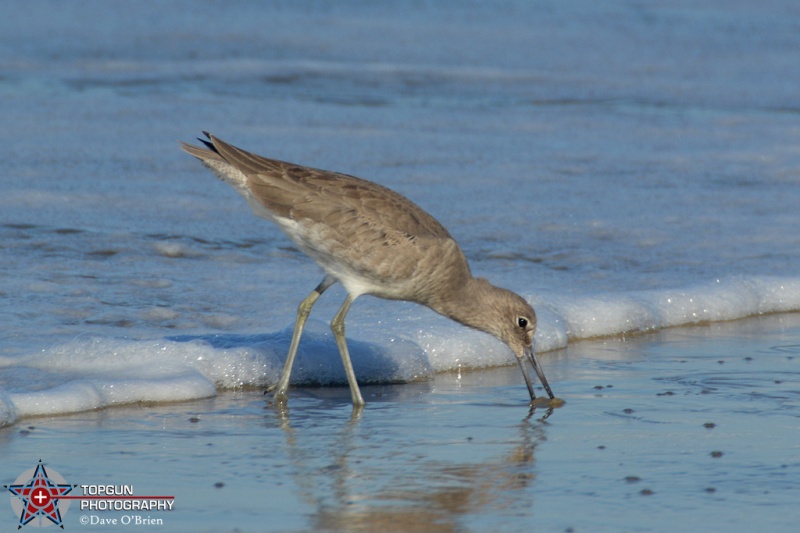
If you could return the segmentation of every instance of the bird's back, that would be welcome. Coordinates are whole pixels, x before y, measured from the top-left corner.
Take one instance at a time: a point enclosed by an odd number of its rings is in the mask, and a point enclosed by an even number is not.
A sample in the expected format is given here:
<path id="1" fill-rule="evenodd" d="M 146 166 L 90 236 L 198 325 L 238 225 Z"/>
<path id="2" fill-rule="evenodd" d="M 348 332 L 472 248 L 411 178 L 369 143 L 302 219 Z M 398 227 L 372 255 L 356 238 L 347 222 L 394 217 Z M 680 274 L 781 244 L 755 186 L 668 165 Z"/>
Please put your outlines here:
<path id="1" fill-rule="evenodd" d="M 351 293 L 369 293 L 384 297 L 424 302 L 419 288 L 462 281 L 471 275 L 465 257 L 447 230 L 433 217 L 402 195 L 375 183 L 349 175 L 301 166 L 252 154 L 209 135 L 208 150 L 183 144 L 184 150 L 198 158 L 216 174 L 236 188 L 248 201 L 257 213 L 276 222 L 299 247 L 314 259 L 330 274 L 340 280 Z"/>

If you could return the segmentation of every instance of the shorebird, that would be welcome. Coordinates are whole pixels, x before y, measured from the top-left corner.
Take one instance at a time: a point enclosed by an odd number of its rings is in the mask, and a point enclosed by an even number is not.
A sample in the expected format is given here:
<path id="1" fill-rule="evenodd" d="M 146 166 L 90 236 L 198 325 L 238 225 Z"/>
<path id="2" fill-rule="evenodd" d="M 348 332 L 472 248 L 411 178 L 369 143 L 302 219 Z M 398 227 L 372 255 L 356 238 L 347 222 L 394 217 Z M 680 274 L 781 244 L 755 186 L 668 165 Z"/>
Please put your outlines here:
<path id="1" fill-rule="evenodd" d="M 486 279 L 473 277 L 465 256 L 453 237 L 437 220 L 404 196 L 378 184 L 346 174 L 311 168 L 259 156 L 231 145 L 204 131 L 207 140 L 201 138 L 204 148 L 182 143 L 182 149 L 198 159 L 215 174 L 242 195 L 256 214 L 277 224 L 298 248 L 314 260 L 325 273 L 324 279 L 299 305 L 288 355 L 279 381 L 274 388 L 276 404 L 285 405 L 292 368 L 305 323 L 316 300 L 334 283 L 341 282 L 348 295 L 330 323 L 343 363 L 354 407 L 362 407 L 364 403 L 350 358 L 345 336 L 345 317 L 355 299 L 365 294 L 387 299 L 411 301 L 425 306 L 464 325 L 489 333 L 505 343 L 515 354 L 533 403 L 537 398 L 526 363 L 530 363 L 550 398 L 555 398 L 532 348 L 537 316 L 530 304 L 516 293 L 490 284 Z"/>

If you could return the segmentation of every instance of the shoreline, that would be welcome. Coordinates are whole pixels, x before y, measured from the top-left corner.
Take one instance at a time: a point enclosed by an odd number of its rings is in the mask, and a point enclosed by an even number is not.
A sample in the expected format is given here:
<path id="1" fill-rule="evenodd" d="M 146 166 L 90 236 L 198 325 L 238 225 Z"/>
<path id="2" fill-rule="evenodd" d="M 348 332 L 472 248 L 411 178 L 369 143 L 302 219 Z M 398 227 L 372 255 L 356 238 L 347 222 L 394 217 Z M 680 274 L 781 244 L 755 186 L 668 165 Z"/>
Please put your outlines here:
<path id="1" fill-rule="evenodd" d="M 0 451 L 4 457 L 4 485 L 39 459 L 74 484 L 133 485 L 136 494 L 168 494 L 176 497 L 173 512 L 149 514 L 166 530 L 219 531 L 363 531 L 391 528 L 443 531 L 484 529 L 489 520 L 509 531 L 526 531 L 532 522 L 547 530 L 619 530 L 647 524 L 646 531 L 670 531 L 674 506 L 685 509 L 686 525 L 743 532 L 756 523 L 769 523 L 774 531 L 786 531 L 789 523 L 776 517 L 789 516 L 800 491 L 800 465 L 794 459 L 795 392 L 800 386 L 800 314 L 789 314 L 688 328 L 673 328 L 648 336 L 576 343 L 543 359 L 553 386 L 567 404 L 546 416 L 546 409 L 528 410 L 523 378 L 513 366 L 466 372 L 436 373 L 431 380 L 408 384 L 364 386 L 367 408 L 353 420 L 347 387 L 293 388 L 285 413 L 268 407 L 262 391 L 228 391 L 203 400 L 144 406 L 124 406 L 55 417 L 30 418 L 0 430 Z M 88 514 L 73 506 L 66 515 L 65 526 L 78 528 Z M 592 513 L 625 504 L 627 511 L 592 523 Z M 92 525 L 92 531 L 120 531 L 120 522 Z M 98 518 L 122 518 L 120 513 L 96 512 Z M 15 520 L 9 506 L 5 520 Z M 577 504 L 585 511 L 571 513 Z"/>

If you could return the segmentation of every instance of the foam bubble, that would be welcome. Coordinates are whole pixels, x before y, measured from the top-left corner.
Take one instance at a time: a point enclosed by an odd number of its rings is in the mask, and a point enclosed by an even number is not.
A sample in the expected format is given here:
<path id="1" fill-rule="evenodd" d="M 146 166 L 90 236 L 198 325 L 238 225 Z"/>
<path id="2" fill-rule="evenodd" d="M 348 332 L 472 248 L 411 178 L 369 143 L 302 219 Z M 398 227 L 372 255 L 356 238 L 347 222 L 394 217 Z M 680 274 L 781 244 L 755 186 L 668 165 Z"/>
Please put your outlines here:
<path id="1" fill-rule="evenodd" d="M 17 413 L 12 399 L 2 391 L 0 391 L 0 427 L 13 424 L 17 419 Z"/>
<path id="2" fill-rule="evenodd" d="M 200 255 L 197 251 L 182 243 L 167 241 L 160 241 L 153 244 L 153 247 L 157 252 L 165 257 L 172 258 L 187 258 L 196 257 Z"/>

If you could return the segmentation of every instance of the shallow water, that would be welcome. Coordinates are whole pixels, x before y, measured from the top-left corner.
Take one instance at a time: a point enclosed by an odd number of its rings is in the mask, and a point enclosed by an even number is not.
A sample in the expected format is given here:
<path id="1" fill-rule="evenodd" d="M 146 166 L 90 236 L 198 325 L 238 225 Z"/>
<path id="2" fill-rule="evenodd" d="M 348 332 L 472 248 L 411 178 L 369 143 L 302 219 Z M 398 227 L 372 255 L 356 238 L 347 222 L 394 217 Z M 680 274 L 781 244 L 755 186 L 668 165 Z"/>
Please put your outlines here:
<path id="1" fill-rule="evenodd" d="M 0 446 L 6 478 L 33 466 L 40 456 L 71 483 L 133 484 L 135 492 L 176 496 L 173 512 L 126 513 L 161 518 L 169 531 L 529 531 L 674 531 L 677 512 L 683 529 L 707 531 L 794 531 L 797 522 L 796 502 L 800 492 L 800 463 L 796 439 L 800 425 L 800 315 L 790 314 L 701 327 L 675 329 L 627 339 L 576 343 L 545 358 L 549 373 L 568 403 L 559 409 L 527 411 L 523 381 L 514 367 L 460 373 L 440 373 L 421 383 L 363 387 L 368 406 L 358 419 L 351 419 L 348 390 L 343 387 L 293 389 L 288 412 L 282 413 L 268 406 L 260 390 L 226 392 L 209 399 L 177 404 L 123 407 L 59 417 L 30 418 L 26 423 L 0 430 Z M 121 517 L 123 512 L 91 512 L 70 508 L 64 528 L 78 530 L 82 516 Z M 97 525 L 95 531 L 120 530 Z"/>

